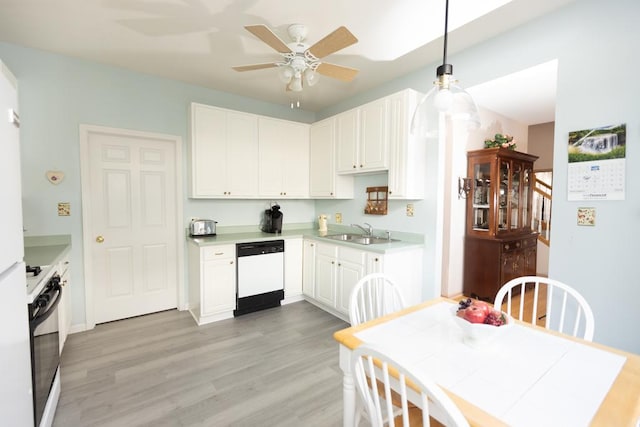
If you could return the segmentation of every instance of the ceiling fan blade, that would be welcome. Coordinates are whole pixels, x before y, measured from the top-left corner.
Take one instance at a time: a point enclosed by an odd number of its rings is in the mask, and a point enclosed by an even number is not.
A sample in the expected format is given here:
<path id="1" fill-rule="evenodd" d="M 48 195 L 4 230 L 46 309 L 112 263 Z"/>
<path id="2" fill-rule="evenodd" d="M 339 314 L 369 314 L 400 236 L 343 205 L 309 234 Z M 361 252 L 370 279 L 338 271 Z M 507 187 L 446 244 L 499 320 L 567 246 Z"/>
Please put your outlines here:
<path id="1" fill-rule="evenodd" d="M 245 30 L 246 29 L 272 48 L 281 53 L 290 53 L 291 49 L 272 31 L 266 26 L 261 24 L 259 25 L 255 25 L 245 26 Z"/>
<path id="2" fill-rule="evenodd" d="M 232 68 L 235 70 L 240 72 L 245 71 L 257 70 L 260 69 L 273 68 L 279 66 L 275 63 L 262 63 L 260 64 L 255 64 L 240 66 L 233 66 Z"/>
<path id="3" fill-rule="evenodd" d="M 310 47 L 308 51 L 317 58 L 322 58 L 333 53 L 349 46 L 359 41 L 346 27 L 342 26 L 337 29 Z"/>
<path id="4" fill-rule="evenodd" d="M 334 64 L 322 62 L 317 68 L 316 71 L 321 74 L 325 76 L 331 77 L 343 81 L 348 82 L 352 81 L 359 71 L 359 70 L 352 68 Z"/>

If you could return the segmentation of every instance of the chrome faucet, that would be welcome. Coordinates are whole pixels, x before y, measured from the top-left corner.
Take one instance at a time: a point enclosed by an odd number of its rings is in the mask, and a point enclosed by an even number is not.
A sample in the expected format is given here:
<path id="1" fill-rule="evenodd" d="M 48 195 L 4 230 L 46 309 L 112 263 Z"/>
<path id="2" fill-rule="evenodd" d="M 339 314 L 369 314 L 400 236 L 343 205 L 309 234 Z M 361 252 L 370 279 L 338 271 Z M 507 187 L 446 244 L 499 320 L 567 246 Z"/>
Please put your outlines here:
<path id="1" fill-rule="evenodd" d="M 363 231 L 366 237 L 367 236 L 372 236 L 373 232 L 373 228 L 370 224 L 366 223 L 363 223 L 368 227 L 366 228 L 357 224 L 351 224 L 352 227 L 356 227 Z"/>

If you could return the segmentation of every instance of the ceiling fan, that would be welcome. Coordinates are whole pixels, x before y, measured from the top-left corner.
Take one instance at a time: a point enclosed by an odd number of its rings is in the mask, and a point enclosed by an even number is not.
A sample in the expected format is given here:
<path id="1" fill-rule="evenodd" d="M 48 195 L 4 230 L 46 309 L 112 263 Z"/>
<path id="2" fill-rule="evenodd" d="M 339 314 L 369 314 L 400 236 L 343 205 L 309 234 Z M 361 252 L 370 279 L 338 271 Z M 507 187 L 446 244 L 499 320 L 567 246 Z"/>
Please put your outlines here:
<path id="1" fill-rule="evenodd" d="M 286 85 L 286 90 L 297 92 L 302 91 L 304 84 L 312 86 L 317 82 L 318 78 L 316 73 L 343 81 L 351 82 L 358 72 L 357 69 L 324 62 L 320 60 L 331 54 L 356 43 L 357 39 L 348 29 L 342 26 L 326 36 L 321 40 L 310 46 L 304 42 L 308 31 L 306 26 L 302 24 L 293 24 L 288 27 L 288 33 L 293 42 L 287 44 L 283 41 L 270 29 L 264 25 L 255 25 L 245 26 L 246 29 L 275 50 L 282 56 L 282 60 L 273 62 L 231 67 L 239 72 L 278 67 L 278 74 L 280 78 Z"/>

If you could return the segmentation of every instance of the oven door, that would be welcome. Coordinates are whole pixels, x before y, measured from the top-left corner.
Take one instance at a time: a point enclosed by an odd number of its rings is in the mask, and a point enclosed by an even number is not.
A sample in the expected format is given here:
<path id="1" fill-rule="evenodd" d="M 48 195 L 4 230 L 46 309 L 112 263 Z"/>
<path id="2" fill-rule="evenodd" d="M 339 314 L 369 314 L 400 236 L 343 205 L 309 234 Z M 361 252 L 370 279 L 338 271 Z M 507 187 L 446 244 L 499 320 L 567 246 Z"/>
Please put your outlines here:
<path id="1" fill-rule="evenodd" d="M 40 295 L 29 305 L 30 319 L 31 345 L 32 375 L 35 426 L 39 426 L 59 363 L 59 332 L 57 307 L 60 301 L 62 289 L 58 281 L 51 280 Z"/>

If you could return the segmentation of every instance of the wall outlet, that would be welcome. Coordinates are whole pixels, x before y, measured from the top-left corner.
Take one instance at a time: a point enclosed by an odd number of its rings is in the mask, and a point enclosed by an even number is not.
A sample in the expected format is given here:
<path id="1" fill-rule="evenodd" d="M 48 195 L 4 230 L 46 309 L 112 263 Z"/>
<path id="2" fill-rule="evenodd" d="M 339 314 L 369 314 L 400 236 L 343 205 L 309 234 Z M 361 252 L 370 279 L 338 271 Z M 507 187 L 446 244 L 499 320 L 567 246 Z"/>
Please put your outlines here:
<path id="1" fill-rule="evenodd" d="M 62 202 L 58 203 L 58 216 L 70 216 L 70 203 L 68 202 Z"/>
<path id="2" fill-rule="evenodd" d="M 334 215 L 336 224 L 341 224 L 342 222 L 342 214 L 340 213 L 335 213 Z"/>
<path id="3" fill-rule="evenodd" d="M 411 204 L 407 204 L 406 209 L 406 215 L 409 217 L 413 217 L 414 215 L 414 205 L 410 203 Z"/>

